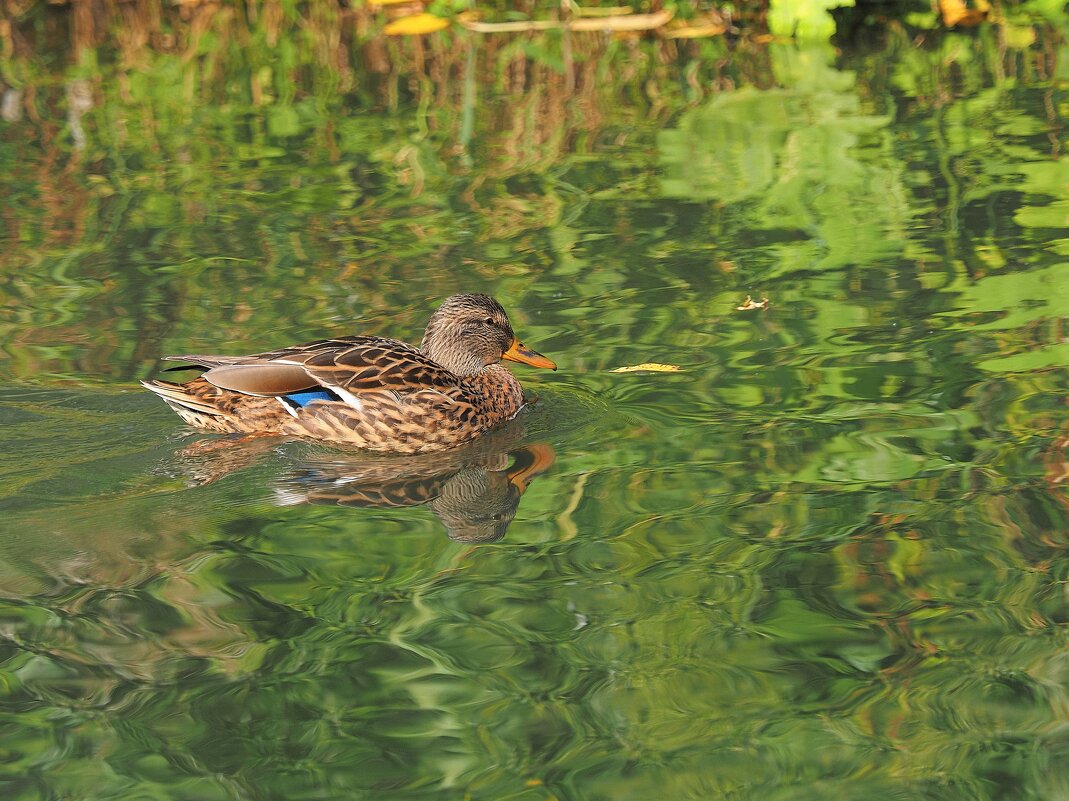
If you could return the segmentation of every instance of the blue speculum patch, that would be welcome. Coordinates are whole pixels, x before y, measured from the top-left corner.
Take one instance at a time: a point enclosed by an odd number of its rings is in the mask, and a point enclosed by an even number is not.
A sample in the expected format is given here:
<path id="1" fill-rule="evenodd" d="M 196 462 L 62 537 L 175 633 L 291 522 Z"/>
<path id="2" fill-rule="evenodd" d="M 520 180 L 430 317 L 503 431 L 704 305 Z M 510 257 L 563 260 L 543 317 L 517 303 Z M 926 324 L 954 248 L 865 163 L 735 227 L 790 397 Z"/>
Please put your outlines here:
<path id="1" fill-rule="evenodd" d="M 337 398 L 334 394 L 326 390 L 311 390 L 289 394 L 284 397 L 302 408 L 312 401 L 319 400 L 336 400 Z"/>

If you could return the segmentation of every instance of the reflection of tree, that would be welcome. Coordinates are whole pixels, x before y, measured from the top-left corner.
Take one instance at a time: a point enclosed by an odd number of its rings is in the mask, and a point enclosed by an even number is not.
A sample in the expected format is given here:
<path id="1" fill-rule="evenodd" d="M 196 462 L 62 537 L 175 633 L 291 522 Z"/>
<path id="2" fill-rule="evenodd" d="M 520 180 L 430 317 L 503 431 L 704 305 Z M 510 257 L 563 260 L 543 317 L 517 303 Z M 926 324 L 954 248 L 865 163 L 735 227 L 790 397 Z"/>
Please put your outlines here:
<path id="1" fill-rule="evenodd" d="M 861 149 L 862 140 L 887 140 L 889 118 L 863 114 L 854 86 L 830 79 L 843 74 L 824 67 L 829 79 L 818 85 L 766 92 L 744 91 L 720 95 L 683 116 L 678 127 L 660 134 L 659 147 L 667 175 L 662 189 L 666 197 L 711 199 L 724 204 L 751 204 L 739 222 L 779 239 L 777 257 L 782 263 L 777 272 L 835 269 L 892 258 L 901 251 L 911 214 L 900 174 Z"/>
<path id="2" fill-rule="evenodd" d="M 131 377 L 149 369 L 150 344 L 179 330 L 203 328 L 202 309 L 229 302 L 234 325 L 220 334 L 233 340 L 266 320 L 303 328 L 299 320 L 352 317 L 354 293 L 361 309 L 398 307 L 396 293 L 385 293 L 380 276 L 407 282 L 426 281 L 427 263 L 474 260 L 539 269 L 548 230 L 561 219 L 564 200 L 552 182 L 527 182 L 583 137 L 597 137 L 615 100 L 615 83 L 603 81 L 600 71 L 626 54 L 600 37 L 585 37 L 573 46 L 579 76 L 572 89 L 557 70 L 552 47 L 541 52 L 509 37 L 477 37 L 461 47 L 442 47 L 421 39 L 393 43 L 354 34 L 367 10 L 330 10 L 322 3 L 308 19 L 270 2 L 251 19 L 219 4 L 177 4 L 162 15 L 152 5 L 118 4 L 113 19 L 85 16 L 85 3 L 75 3 L 69 13 L 41 10 L 54 24 L 13 26 L 13 74 L 27 86 L 20 96 L 27 112 L 1 145 L 13 190 L 1 213 L 16 245 L 0 254 L 8 306 L 18 309 L 19 374 L 71 373 L 72 350 L 52 347 L 59 326 L 69 322 L 103 332 L 118 318 L 136 327 L 139 353 L 96 339 L 79 358 L 82 370 Z M 61 121 L 72 108 L 71 96 L 54 88 L 39 55 L 69 36 L 76 52 L 90 53 L 102 69 L 72 83 L 92 106 L 78 120 L 87 141 L 80 150 Z M 645 47 L 620 76 L 638 86 L 655 68 L 653 52 Z M 407 108 L 413 102 L 422 110 L 385 124 L 364 114 L 365 108 Z M 467 92 L 469 63 L 478 75 L 495 75 L 491 91 Z M 463 140 L 478 167 L 458 171 L 455 148 Z M 472 244 L 451 248 L 444 245 L 464 227 L 473 231 Z M 513 175 L 527 185 L 515 192 L 504 183 Z M 295 298 L 290 285 L 303 278 L 307 288 Z M 459 129 L 470 112 L 476 121 L 466 135 Z M 500 243 L 522 237 L 521 247 L 503 250 Z M 342 281 L 357 289 L 341 293 L 336 288 Z M 501 273 L 488 265 L 487 278 Z"/>
<path id="3" fill-rule="evenodd" d="M 572 38 L 573 76 L 560 73 L 558 43 L 548 36 L 454 36 L 397 40 L 371 39 L 366 10 L 316 5 L 309 17 L 269 2 L 253 17 L 213 4 L 179 4 L 165 12 L 123 3 L 109 24 L 61 11 L 54 26 L 13 26 L 13 74 L 26 84 L 22 102 L 28 112 L 1 144 L 14 199 L 0 211 L 18 243 L 0 254 L 8 319 L 0 328 L 18 353 L 8 367 L 15 375 L 94 373 L 130 378 L 148 372 L 159 342 L 209 329 L 237 345 L 254 330 L 283 326 L 300 339 L 311 321 L 345 321 L 373 310 L 401 308 L 393 334 L 407 334 L 409 297 L 426 293 L 464 269 L 508 290 L 543 274 L 577 285 L 584 296 L 621 292 L 657 276 L 667 284 L 684 281 L 704 298 L 686 314 L 696 322 L 757 277 L 915 259 L 927 271 L 933 243 L 921 238 L 912 222 L 932 211 L 925 186 L 945 182 L 938 142 L 893 142 L 886 136 L 887 109 L 871 109 L 866 97 L 885 73 L 875 60 L 854 76 L 828 69 L 820 52 L 740 46 L 727 62 L 723 43 Z M 35 54 L 67 37 L 104 67 L 64 85 L 88 87 L 95 105 L 80 118 L 87 147 L 75 153 L 65 119 L 72 103 Z M 957 66 L 978 81 L 1013 54 L 993 47 Z M 925 80 L 923 53 L 910 51 L 895 80 Z M 900 154 L 925 167 L 905 177 L 893 165 Z M 87 328 L 100 333 L 82 347 L 60 345 Z M 644 155 L 656 137 L 667 178 Z M 111 337 L 108 322 L 118 319 L 137 336 Z M 970 264 L 991 258 L 969 245 Z M 960 149 L 952 130 L 942 139 L 956 154 Z M 902 41 L 889 36 L 888 53 L 900 54 Z M 367 115 L 374 108 L 394 110 L 392 117 Z M 655 233 L 668 225 L 671 242 Z"/>

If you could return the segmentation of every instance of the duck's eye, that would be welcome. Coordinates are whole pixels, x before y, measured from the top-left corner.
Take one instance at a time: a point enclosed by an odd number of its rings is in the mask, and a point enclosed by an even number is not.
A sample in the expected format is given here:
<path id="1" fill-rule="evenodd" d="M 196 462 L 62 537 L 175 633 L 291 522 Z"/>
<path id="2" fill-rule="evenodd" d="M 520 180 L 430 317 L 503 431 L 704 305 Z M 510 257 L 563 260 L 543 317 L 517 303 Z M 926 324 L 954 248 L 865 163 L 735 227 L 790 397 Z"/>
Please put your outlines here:
<path id="1" fill-rule="evenodd" d="M 494 321 L 492 317 L 488 317 L 483 321 L 488 325 L 493 325 Z"/>

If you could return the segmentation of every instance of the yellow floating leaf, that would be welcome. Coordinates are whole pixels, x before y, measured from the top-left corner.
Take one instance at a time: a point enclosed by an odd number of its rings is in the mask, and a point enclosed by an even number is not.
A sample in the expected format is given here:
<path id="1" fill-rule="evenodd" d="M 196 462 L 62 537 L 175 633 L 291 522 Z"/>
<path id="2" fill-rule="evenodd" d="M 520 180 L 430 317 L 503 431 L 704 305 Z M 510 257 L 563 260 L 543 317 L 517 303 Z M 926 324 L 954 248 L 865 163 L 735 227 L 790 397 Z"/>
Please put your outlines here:
<path id="1" fill-rule="evenodd" d="M 939 0 L 940 9 L 945 25 L 952 26 L 967 13 L 967 8 L 964 0 Z"/>
<path id="2" fill-rule="evenodd" d="M 990 8 L 986 0 L 976 0 L 972 9 L 968 8 L 963 0 L 939 0 L 939 5 L 944 23 L 947 27 L 961 26 L 965 27 L 977 25 L 985 19 Z"/>
<path id="3" fill-rule="evenodd" d="M 681 369 L 679 366 L 671 364 L 655 363 L 643 363 L 638 365 L 621 367 L 610 370 L 609 372 L 616 373 L 624 373 L 644 371 L 653 372 L 675 372 Z"/>
<path id="4" fill-rule="evenodd" d="M 441 30 L 449 26 L 449 21 L 428 13 L 419 13 L 394 20 L 385 26 L 384 31 L 387 35 L 422 35 Z"/>
<path id="5" fill-rule="evenodd" d="M 405 4 L 415 4 L 413 0 L 369 0 L 367 5 L 374 7 Z"/>
<path id="6" fill-rule="evenodd" d="M 681 27 L 665 31 L 664 36 L 667 38 L 697 38 L 715 36 L 722 34 L 727 30 L 726 24 L 718 23 L 709 23 L 711 24 Z"/>

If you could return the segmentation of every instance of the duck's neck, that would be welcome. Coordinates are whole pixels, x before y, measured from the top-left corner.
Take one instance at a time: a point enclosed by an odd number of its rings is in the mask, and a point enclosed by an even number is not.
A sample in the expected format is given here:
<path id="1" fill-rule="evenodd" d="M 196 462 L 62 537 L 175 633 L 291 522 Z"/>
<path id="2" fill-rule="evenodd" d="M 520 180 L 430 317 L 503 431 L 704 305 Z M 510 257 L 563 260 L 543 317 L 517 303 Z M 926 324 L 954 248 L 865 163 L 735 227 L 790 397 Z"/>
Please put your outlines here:
<path id="1" fill-rule="evenodd" d="M 467 376 L 472 375 L 483 369 L 483 365 L 478 355 L 469 352 L 466 354 L 463 348 L 456 347 L 454 343 L 445 341 L 439 336 L 432 336 L 430 327 L 420 346 L 420 350 L 428 357 L 458 376 Z"/>
<path id="2" fill-rule="evenodd" d="M 518 413 L 523 405 L 523 391 L 519 381 L 507 368 L 500 364 L 492 364 L 484 367 L 469 375 L 463 376 L 463 385 L 475 399 L 480 408 L 481 415 L 493 424 L 510 419 Z"/>

